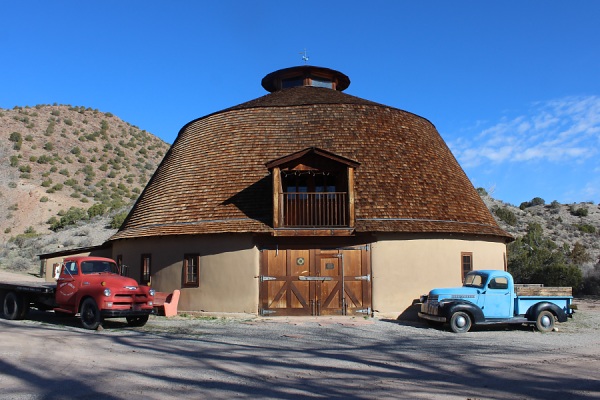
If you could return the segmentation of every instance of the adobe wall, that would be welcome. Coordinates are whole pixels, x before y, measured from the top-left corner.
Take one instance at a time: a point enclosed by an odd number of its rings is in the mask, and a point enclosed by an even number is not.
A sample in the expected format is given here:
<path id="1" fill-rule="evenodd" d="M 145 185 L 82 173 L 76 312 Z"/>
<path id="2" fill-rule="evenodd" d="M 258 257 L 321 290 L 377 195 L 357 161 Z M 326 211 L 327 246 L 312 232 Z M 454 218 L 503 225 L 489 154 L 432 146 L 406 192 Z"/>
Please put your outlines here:
<path id="1" fill-rule="evenodd" d="M 430 238 L 413 238 L 397 234 L 380 234 L 372 245 L 372 308 L 380 313 L 396 317 L 400 314 L 403 319 L 416 319 L 416 307 L 411 307 L 414 301 L 431 289 L 437 287 L 462 286 L 462 275 L 461 252 L 469 252 L 473 254 L 473 269 L 490 269 L 505 270 L 506 245 L 500 239 L 496 242 L 474 238 Z"/>
<path id="2" fill-rule="evenodd" d="M 113 245 L 113 259 L 122 254 L 123 264 L 129 267 L 128 275 L 139 281 L 140 277 L 141 254 L 151 254 L 151 285 L 156 291 L 169 292 L 179 288 L 181 292 L 178 309 L 182 311 L 203 311 L 233 313 L 258 313 L 259 285 L 257 277 L 259 273 L 259 252 L 253 243 L 251 235 L 236 235 L 224 234 L 205 236 L 176 236 L 115 241 Z M 200 255 L 199 276 L 199 288 L 183 288 L 182 279 L 184 254 L 196 253 Z"/>

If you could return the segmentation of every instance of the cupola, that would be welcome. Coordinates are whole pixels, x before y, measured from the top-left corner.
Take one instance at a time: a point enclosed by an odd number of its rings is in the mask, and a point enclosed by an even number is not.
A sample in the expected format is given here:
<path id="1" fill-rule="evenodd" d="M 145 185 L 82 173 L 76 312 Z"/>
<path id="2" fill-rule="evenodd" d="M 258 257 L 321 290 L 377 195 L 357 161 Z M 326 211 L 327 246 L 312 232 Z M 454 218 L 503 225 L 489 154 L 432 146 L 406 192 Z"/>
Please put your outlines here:
<path id="1" fill-rule="evenodd" d="M 322 67 L 310 66 L 299 66 L 278 70 L 267 75 L 263 78 L 261 84 L 268 92 L 275 92 L 283 89 L 300 86 L 307 86 L 327 88 L 339 91 L 345 90 L 350 84 L 350 79 L 344 74 L 338 71 Z"/>

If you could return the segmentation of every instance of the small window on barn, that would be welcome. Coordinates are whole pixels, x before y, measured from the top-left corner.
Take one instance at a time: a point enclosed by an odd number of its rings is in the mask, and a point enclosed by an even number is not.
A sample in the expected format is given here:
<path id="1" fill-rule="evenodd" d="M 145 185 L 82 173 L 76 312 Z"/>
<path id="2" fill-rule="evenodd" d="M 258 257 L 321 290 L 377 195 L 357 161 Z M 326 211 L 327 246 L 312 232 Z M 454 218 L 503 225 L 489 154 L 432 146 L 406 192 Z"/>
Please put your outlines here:
<path id="1" fill-rule="evenodd" d="M 470 252 L 464 252 L 462 253 L 461 254 L 461 262 L 462 280 L 464 281 L 465 278 L 467 274 L 468 273 L 473 270 L 473 254 Z"/>
<path id="2" fill-rule="evenodd" d="M 184 254 L 183 271 L 183 285 L 186 287 L 199 287 L 199 268 L 200 256 L 197 254 Z"/>
<path id="3" fill-rule="evenodd" d="M 142 254 L 141 259 L 141 269 L 140 284 L 146 285 L 150 285 L 151 273 L 151 255 L 149 254 Z"/>

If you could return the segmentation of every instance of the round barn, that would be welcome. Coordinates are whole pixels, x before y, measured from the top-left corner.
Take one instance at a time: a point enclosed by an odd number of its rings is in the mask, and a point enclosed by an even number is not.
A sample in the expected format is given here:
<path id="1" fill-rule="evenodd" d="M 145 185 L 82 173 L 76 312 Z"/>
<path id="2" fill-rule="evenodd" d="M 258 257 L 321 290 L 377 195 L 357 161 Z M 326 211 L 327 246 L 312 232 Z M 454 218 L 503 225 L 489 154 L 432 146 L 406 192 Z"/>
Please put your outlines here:
<path id="1" fill-rule="evenodd" d="M 460 284 L 465 273 L 472 269 L 506 269 L 506 243 L 512 239 L 498 225 L 432 123 L 416 114 L 342 93 L 351 84 L 347 76 L 337 71 L 316 66 L 298 66 L 269 73 L 261 84 L 270 94 L 194 120 L 184 126 L 118 232 L 110 240 L 113 257 L 129 267 L 128 274 L 162 292 L 181 291 L 178 310 L 269 315 L 369 315 L 376 313 L 403 315 L 420 295 L 435 287 Z"/>

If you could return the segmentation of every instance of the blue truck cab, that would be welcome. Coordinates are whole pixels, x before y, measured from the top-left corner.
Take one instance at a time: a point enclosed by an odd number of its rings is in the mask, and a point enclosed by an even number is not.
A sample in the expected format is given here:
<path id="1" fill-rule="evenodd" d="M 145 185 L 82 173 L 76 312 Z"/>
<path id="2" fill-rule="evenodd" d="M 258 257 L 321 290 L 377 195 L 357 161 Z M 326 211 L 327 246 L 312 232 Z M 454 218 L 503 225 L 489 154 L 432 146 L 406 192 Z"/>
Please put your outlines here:
<path id="1" fill-rule="evenodd" d="M 566 322 L 568 317 L 572 316 L 572 288 L 568 287 L 555 288 L 538 286 L 515 285 L 513 278 L 510 273 L 498 270 L 476 270 L 467 274 L 462 287 L 448 288 L 437 288 L 430 291 L 428 295 L 421 297 L 421 310 L 418 314 L 420 318 L 438 325 L 448 323 L 452 331 L 458 333 L 468 332 L 473 325 L 508 324 L 533 324 L 540 332 L 548 332 L 554 330 L 556 322 Z"/>

